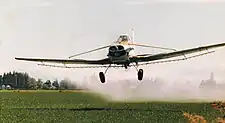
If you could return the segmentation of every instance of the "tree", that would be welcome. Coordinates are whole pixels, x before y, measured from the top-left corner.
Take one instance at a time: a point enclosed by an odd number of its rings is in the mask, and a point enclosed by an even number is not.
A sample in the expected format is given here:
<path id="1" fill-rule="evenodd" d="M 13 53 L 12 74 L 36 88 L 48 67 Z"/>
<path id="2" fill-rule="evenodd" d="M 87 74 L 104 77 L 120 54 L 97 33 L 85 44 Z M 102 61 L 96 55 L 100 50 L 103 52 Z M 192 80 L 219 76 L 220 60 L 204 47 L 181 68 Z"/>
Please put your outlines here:
<path id="1" fill-rule="evenodd" d="M 68 82 L 65 80 L 61 80 L 60 83 L 60 89 L 68 89 Z"/>
<path id="2" fill-rule="evenodd" d="M 26 73 L 23 74 L 24 82 L 24 87 L 25 89 L 29 89 L 29 85 L 28 82 L 30 77 L 28 77 L 30 76 Z"/>
<path id="3" fill-rule="evenodd" d="M 52 81 L 48 80 L 44 83 L 50 88 L 51 86 L 51 82 Z"/>
<path id="4" fill-rule="evenodd" d="M 0 77 L 0 85 L 3 85 L 3 78 L 1 74 Z"/>
<path id="5" fill-rule="evenodd" d="M 64 80 L 61 80 L 60 84 L 60 88 L 63 89 L 76 89 L 76 84 L 72 83 L 69 79 L 65 78 Z"/>
<path id="6" fill-rule="evenodd" d="M 47 89 L 48 91 L 49 87 L 45 82 L 42 86 L 42 89 Z"/>
<path id="7" fill-rule="evenodd" d="M 35 79 L 33 78 L 29 78 L 28 83 L 28 89 L 37 89 L 37 83 Z"/>
<path id="8" fill-rule="evenodd" d="M 39 78 L 37 81 L 37 89 L 41 89 L 43 84 L 43 81 Z"/>
<path id="9" fill-rule="evenodd" d="M 52 86 L 56 87 L 57 90 L 59 87 L 59 83 L 57 79 L 54 81 L 53 80 Z"/>
<path id="10" fill-rule="evenodd" d="M 11 72 L 5 73 L 2 75 L 0 75 L 0 86 L 3 85 L 7 86 L 8 85 L 15 89 L 51 89 L 49 88 L 54 89 L 52 88 L 57 89 L 61 88 L 64 89 L 76 89 L 76 84 L 74 83 L 72 83 L 72 81 L 68 79 L 65 79 L 59 82 L 57 79 L 52 82 L 49 80 L 48 80 L 45 82 L 44 82 L 40 79 L 36 80 L 35 78 L 29 76 L 28 73 L 18 72 L 15 71 Z"/>

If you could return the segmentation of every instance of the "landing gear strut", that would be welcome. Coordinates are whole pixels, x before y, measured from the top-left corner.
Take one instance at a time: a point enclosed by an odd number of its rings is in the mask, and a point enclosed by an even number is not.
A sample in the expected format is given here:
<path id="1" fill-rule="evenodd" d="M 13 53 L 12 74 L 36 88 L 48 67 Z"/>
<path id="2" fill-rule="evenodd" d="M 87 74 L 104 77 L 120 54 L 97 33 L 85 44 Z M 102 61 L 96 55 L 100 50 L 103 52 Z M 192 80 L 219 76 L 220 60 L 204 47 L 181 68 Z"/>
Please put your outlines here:
<path id="1" fill-rule="evenodd" d="M 129 64 L 124 64 L 124 68 L 127 69 L 128 69 Z"/>

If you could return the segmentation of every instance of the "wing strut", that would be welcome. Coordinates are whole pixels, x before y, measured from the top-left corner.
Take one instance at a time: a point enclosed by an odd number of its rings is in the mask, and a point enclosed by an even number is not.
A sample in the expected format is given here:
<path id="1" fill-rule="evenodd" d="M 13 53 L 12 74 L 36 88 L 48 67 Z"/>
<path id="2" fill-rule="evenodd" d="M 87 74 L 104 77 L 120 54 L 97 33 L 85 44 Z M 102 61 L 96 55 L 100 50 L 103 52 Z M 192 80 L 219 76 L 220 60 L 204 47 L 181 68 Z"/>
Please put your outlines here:
<path id="1" fill-rule="evenodd" d="M 110 47 L 112 45 L 109 45 L 105 46 L 91 50 L 77 54 L 70 56 L 68 57 L 70 58 L 81 55 L 92 52 L 96 51 Z"/>
<path id="2" fill-rule="evenodd" d="M 111 66 L 111 63 L 107 68 L 104 73 L 106 74 L 106 73 Z"/>
<path id="3" fill-rule="evenodd" d="M 141 44 L 132 43 L 128 43 L 128 45 L 132 45 L 136 46 L 145 47 L 153 48 L 160 49 L 168 50 L 177 51 L 176 49 L 163 47 L 153 46 Z"/>

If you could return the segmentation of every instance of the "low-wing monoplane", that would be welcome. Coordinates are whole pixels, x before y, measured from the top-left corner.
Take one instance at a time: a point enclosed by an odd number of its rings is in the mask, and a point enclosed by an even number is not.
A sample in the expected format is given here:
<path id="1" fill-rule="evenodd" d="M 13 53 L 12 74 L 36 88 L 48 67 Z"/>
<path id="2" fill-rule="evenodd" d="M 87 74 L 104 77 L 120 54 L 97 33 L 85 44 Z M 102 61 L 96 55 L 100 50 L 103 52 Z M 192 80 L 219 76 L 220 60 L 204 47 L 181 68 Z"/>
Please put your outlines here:
<path id="1" fill-rule="evenodd" d="M 139 64 L 140 65 L 146 65 L 156 63 L 161 63 L 175 61 L 184 60 L 195 57 L 204 55 L 210 53 L 215 52 L 213 51 L 209 51 L 209 49 L 211 49 L 225 46 L 225 43 L 221 43 L 193 48 L 181 50 L 172 49 L 172 48 L 159 47 L 155 46 L 145 45 L 134 43 L 134 38 L 132 35 L 132 41 L 127 34 L 124 34 L 120 35 L 117 41 L 113 44 L 94 49 L 89 51 L 77 54 L 69 57 L 70 58 L 65 59 L 61 59 L 29 58 L 21 58 L 17 57 L 14 59 L 19 60 L 21 60 L 37 62 L 42 62 L 39 65 L 54 67 L 71 68 L 93 68 L 106 67 L 106 68 L 105 72 L 100 72 L 99 75 L 100 81 L 105 84 L 106 78 L 105 80 L 105 75 L 109 67 L 123 67 L 126 69 L 132 66 L 136 68 L 137 72 L 138 80 L 142 80 L 143 78 L 143 69 L 138 69 Z M 77 59 L 71 59 L 77 56 L 95 51 L 99 50 L 107 48 L 108 48 L 108 53 L 106 58 L 95 60 Z M 134 46 L 146 47 L 163 49 L 166 50 L 171 50 L 168 52 L 161 53 L 155 54 L 141 54 L 137 55 L 131 52 L 134 51 Z M 208 51 L 205 53 L 189 57 L 187 57 L 184 55 L 200 52 L 203 51 Z M 65 66 L 68 64 L 85 64 L 89 66 L 81 66 L 71 67 Z M 64 64 L 62 66 L 57 65 L 53 65 L 43 64 L 43 62 L 56 63 Z M 170 58 L 178 57 L 179 56 L 184 56 L 184 58 L 171 60 L 167 60 Z M 160 60 L 164 60 L 165 61 L 160 61 Z"/>

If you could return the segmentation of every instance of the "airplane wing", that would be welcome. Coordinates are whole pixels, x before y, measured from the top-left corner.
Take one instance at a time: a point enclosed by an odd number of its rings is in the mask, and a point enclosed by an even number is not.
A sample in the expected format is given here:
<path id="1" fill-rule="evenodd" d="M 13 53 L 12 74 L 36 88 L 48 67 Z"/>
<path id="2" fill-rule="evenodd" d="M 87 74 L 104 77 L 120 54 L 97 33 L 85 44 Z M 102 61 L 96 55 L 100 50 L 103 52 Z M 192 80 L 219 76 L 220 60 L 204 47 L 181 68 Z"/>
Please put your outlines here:
<path id="1" fill-rule="evenodd" d="M 183 59 L 178 59 L 165 61 L 161 61 L 157 62 L 158 61 L 156 60 L 161 60 L 171 58 L 180 56 L 184 56 L 187 54 L 189 54 L 204 51 L 206 50 L 225 46 L 225 43 L 219 43 L 221 44 L 217 44 L 205 46 L 194 48 L 184 50 L 180 50 L 167 53 L 153 54 L 142 54 L 135 56 L 131 56 L 130 58 L 130 62 L 151 62 L 150 64 L 159 63 L 160 63 L 183 60 Z M 106 66 L 102 66 L 105 65 L 112 64 L 111 60 L 108 58 L 97 60 L 93 60 L 75 59 L 52 59 L 34 58 L 17 58 L 17 57 L 14 59 L 18 60 L 31 61 L 35 62 L 39 62 L 43 63 L 44 62 L 54 63 L 69 64 L 88 64 L 97 65 L 99 66 L 75 67 L 73 68 L 95 68 L 101 66 L 99 65 L 103 65 L 100 67 L 108 67 Z M 39 64 L 41 65 L 48 66 L 53 66 L 51 65 Z M 65 68 L 69 68 L 70 67 L 64 66 Z M 63 67 L 61 66 L 54 66 L 57 67 Z M 117 67 L 123 67 L 121 66 L 114 66 Z M 153 61 L 157 61 L 156 62 L 152 62 Z M 186 59 L 188 58 L 185 58 L 184 60 Z M 209 53 L 211 53 L 210 51 Z M 148 64 L 150 63 L 146 63 Z M 145 65 L 144 63 L 143 65 Z"/>
<path id="2" fill-rule="evenodd" d="M 17 58 L 17 57 L 14 59 L 19 60 L 29 61 L 36 62 L 44 62 L 55 63 L 70 64 L 90 64 L 99 65 L 110 64 L 111 62 L 109 58 L 107 58 L 99 60 L 92 60 L 76 59 L 49 59 L 33 58 Z"/>
<path id="3" fill-rule="evenodd" d="M 204 51 L 210 49 L 221 47 L 225 46 L 225 43 L 221 43 L 217 44 L 205 46 L 194 48 L 182 50 L 166 53 L 163 53 L 151 55 L 146 56 L 148 55 L 140 56 L 142 55 L 135 56 L 133 56 L 129 59 L 133 62 L 147 62 L 152 61 L 165 59 L 170 58 L 181 56 L 186 56 L 184 55 L 188 54 Z"/>

